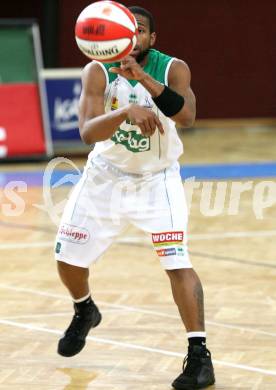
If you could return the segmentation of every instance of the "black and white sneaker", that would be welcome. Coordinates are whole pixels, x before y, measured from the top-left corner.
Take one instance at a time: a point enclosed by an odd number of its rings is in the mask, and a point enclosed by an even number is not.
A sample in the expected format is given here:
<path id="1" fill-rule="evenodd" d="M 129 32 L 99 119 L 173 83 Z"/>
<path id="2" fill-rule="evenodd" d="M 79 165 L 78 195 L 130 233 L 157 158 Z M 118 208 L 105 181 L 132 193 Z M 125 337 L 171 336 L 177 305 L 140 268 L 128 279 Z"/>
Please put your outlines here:
<path id="1" fill-rule="evenodd" d="M 184 360 L 183 365 L 183 372 L 176 378 L 172 384 L 172 387 L 177 390 L 188 390 L 201 389 L 209 386 L 214 384 L 215 380 L 214 371 L 211 359 L 211 354 L 207 348 L 203 346 L 195 345 L 188 348 L 188 353 Z"/>
<path id="2" fill-rule="evenodd" d="M 81 309 L 77 308 L 76 304 L 74 304 L 75 313 L 71 322 L 63 337 L 59 340 L 57 352 L 61 355 L 66 357 L 70 357 L 76 355 L 82 350 L 85 345 L 85 340 L 87 335 L 91 328 L 96 327 L 101 322 L 102 316 L 94 302 L 93 302 L 86 307 Z"/>

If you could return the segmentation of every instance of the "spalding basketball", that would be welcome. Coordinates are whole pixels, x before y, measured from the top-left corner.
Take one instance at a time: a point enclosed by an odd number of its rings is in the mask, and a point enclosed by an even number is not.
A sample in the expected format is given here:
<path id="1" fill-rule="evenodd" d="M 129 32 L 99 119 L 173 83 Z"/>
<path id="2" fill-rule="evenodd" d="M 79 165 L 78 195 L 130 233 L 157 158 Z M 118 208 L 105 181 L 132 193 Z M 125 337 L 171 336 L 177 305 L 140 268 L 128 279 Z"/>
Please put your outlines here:
<path id="1" fill-rule="evenodd" d="M 103 62 L 111 62 L 119 60 L 126 56 L 132 51 L 136 44 L 137 40 L 138 29 L 136 20 L 132 13 L 123 5 L 114 1 L 98 1 L 86 7 L 80 14 L 76 22 L 75 29 L 75 36 L 78 47 L 85 55 L 91 59 Z"/>

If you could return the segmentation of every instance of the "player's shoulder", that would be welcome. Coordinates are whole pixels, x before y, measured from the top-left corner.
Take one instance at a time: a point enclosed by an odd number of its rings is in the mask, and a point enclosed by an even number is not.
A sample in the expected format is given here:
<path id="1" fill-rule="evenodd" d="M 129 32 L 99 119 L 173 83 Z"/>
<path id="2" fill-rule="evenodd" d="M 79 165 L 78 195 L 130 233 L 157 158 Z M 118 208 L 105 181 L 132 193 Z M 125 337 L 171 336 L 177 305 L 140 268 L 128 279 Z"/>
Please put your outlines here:
<path id="1" fill-rule="evenodd" d="M 188 65 L 184 60 L 176 58 L 175 57 L 171 64 L 168 76 L 169 80 L 173 80 L 171 79 L 182 77 L 180 78 L 190 79 L 191 77 L 191 73 L 190 69 Z"/>
<path id="2" fill-rule="evenodd" d="M 99 62 L 95 61 L 90 61 L 92 62 L 87 63 L 82 70 L 82 76 L 85 77 L 89 77 L 90 75 L 94 76 L 92 75 L 100 74 L 104 72 Z"/>
<path id="3" fill-rule="evenodd" d="M 106 85 L 106 78 L 105 73 L 100 64 L 96 61 L 92 61 L 87 64 L 86 64 L 82 70 L 82 76 L 81 74 L 82 83 L 83 87 L 88 91 L 96 88 L 98 90 L 104 90 L 104 89 Z"/>
<path id="4" fill-rule="evenodd" d="M 106 82 L 107 83 L 111 83 L 115 79 L 117 78 L 117 74 L 109 72 L 110 67 L 119 67 L 120 63 L 116 62 L 112 63 L 104 63 L 94 60 L 87 64 L 83 69 L 82 74 L 82 78 L 87 79 L 91 79 L 100 78 Z"/>
<path id="5" fill-rule="evenodd" d="M 183 60 L 178 58 L 174 58 L 172 62 L 171 67 L 173 69 L 178 69 L 183 71 L 190 72 L 190 69 L 187 63 Z"/>
<path id="6" fill-rule="evenodd" d="M 189 74 L 190 74 L 190 69 L 187 63 L 183 60 L 163 52 L 156 50 L 152 49 L 154 50 L 149 50 L 151 51 L 151 55 L 156 57 L 156 62 L 158 57 L 158 63 L 162 63 L 166 66 L 170 65 L 169 66 L 169 73 L 174 73 L 183 72 Z"/>

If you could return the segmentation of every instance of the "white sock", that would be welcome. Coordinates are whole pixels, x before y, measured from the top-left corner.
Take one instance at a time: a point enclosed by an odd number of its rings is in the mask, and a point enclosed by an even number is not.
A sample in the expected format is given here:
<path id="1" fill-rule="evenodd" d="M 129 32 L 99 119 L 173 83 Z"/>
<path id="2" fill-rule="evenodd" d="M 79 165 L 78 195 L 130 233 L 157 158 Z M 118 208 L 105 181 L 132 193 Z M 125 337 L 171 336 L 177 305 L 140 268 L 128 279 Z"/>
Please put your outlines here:
<path id="1" fill-rule="evenodd" d="M 187 332 L 187 338 L 198 337 L 202 337 L 206 338 L 206 332 L 204 331 L 200 331 L 202 332 Z"/>
<path id="2" fill-rule="evenodd" d="M 87 295 L 81 298 L 77 299 L 72 298 L 73 302 L 76 303 L 80 303 L 84 301 L 90 297 L 91 293 L 89 292 Z"/>

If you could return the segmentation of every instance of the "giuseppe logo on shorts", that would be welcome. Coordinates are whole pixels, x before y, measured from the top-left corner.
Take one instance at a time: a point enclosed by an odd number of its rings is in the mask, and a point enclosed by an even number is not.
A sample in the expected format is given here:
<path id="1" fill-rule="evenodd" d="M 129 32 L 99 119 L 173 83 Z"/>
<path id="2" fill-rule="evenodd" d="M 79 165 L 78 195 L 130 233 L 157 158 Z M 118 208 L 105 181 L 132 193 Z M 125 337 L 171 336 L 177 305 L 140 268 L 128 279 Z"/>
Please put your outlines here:
<path id="1" fill-rule="evenodd" d="M 60 228 L 58 234 L 58 238 L 61 240 L 69 241 L 73 243 L 82 244 L 86 243 L 89 240 L 90 236 L 89 231 L 84 228 L 82 228 L 75 226 L 67 224 L 63 224 Z"/>
<path id="2" fill-rule="evenodd" d="M 182 231 L 176 231 L 172 232 L 152 233 L 152 240 L 154 247 L 159 246 L 168 246 L 178 244 L 183 242 L 184 234 L 184 232 Z"/>

